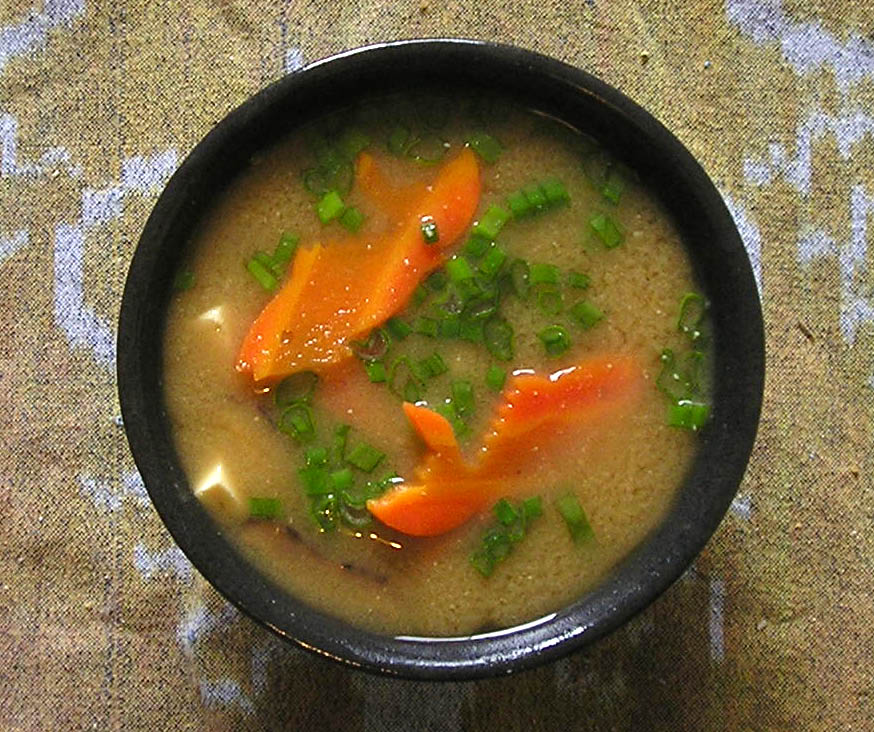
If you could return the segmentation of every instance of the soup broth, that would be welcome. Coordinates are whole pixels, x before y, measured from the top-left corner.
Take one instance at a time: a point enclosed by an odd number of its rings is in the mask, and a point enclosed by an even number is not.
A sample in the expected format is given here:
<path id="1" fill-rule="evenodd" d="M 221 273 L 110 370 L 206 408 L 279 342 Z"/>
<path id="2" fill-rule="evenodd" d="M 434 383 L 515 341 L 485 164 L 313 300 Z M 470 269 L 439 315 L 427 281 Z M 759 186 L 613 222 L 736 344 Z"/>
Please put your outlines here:
<path id="1" fill-rule="evenodd" d="M 170 307 L 165 335 L 165 396 L 179 456 L 193 489 L 232 540 L 258 568 L 305 602 L 366 629 L 391 634 L 447 636 L 510 627 L 558 609 L 598 584 L 663 519 L 695 453 L 696 428 L 706 413 L 706 340 L 691 266 L 674 226 L 650 193 L 584 135 L 524 110 L 486 109 L 467 100 L 424 115 L 415 100 L 384 100 L 292 134 L 257 158 L 228 188 L 201 224 Z M 315 378 L 275 374 L 258 381 L 240 351 L 264 308 L 291 279 L 316 244 L 348 251 L 296 308 L 330 311 L 342 291 L 366 290 L 368 303 L 384 292 L 390 317 L 321 355 Z M 412 294 L 372 277 L 383 264 L 357 264 L 373 254 L 387 261 L 399 251 L 400 223 L 423 212 L 403 202 L 438 193 L 446 170 L 465 153 L 474 160 L 478 189 L 460 235 L 447 242 L 447 223 L 423 218 L 419 246 L 438 253 L 438 267 L 412 284 Z M 563 391 L 540 417 L 542 426 L 528 435 L 522 404 L 505 407 L 512 391 L 538 399 L 538 384 L 564 388 L 577 373 L 594 374 L 593 403 L 574 408 Z M 407 514 L 377 497 L 423 482 L 428 500 L 446 484 L 465 482 L 476 509 L 422 509 L 420 495 Z M 428 443 L 447 424 L 458 441 L 459 458 Z M 299 237 L 289 265 L 275 248 L 285 231 Z M 607 401 L 597 378 L 612 379 L 623 369 L 630 375 Z M 442 413 L 444 420 L 404 408 L 404 401 Z M 380 197 L 365 188 L 378 183 L 392 194 Z M 411 536 L 410 525 L 442 531 Z M 250 264 L 257 249 L 266 252 L 259 267 Z M 423 418 L 425 436 L 411 424 Z M 516 422 L 522 436 L 507 436 Z M 348 322 L 362 313 L 349 307 Z M 504 428 L 496 429 L 503 404 Z M 567 419 L 548 413 L 567 409 Z"/>

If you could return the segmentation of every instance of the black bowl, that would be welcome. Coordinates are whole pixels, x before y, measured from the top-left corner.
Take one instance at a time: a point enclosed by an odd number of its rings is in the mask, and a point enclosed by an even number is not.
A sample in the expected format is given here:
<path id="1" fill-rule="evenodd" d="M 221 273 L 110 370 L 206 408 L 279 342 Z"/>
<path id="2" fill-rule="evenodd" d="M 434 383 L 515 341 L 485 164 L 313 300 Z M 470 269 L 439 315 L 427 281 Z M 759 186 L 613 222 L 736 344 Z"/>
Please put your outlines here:
<path id="1" fill-rule="evenodd" d="M 429 40 L 389 43 L 341 54 L 281 79 L 232 112 L 198 144 L 171 179 L 148 220 L 132 262 L 123 296 L 118 337 L 118 382 L 124 423 L 133 455 L 154 504 L 177 543 L 199 571 L 237 607 L 279 635 L 313 651 L 361 668 L 411 678 L 460 679 L 509 673 L 554 659 L 601 637 L 648 605 L 687 569 L 723 518 L 743 475 L 757 430 L 764 382 L 763 318 L 750 264 L 737 231 L 719 193 L 690 153 L 652 116 L 611 87 L 584 72 L 543 56 L 506 46 L 459 40 Z M 286 593 L 250 565 L 227 540 L 193 495 L 180 464 L 169 431 L 162 386 L 162 333 L 175 270 L 198 222 L 222 188 L 261 150 L 297 126 L 368 95 L 445 87 L 507 97 L 593 135 L 640 175 L 661 200 L 681 232 L 700 282 L 712 304 L 714 379 L 712 420 L 701 433 L 697 458 L 666 519 L 601 586 L 545 619 L 500 632 L 461 638 L 401 638 L 368 633 L 313 609 Z"/>

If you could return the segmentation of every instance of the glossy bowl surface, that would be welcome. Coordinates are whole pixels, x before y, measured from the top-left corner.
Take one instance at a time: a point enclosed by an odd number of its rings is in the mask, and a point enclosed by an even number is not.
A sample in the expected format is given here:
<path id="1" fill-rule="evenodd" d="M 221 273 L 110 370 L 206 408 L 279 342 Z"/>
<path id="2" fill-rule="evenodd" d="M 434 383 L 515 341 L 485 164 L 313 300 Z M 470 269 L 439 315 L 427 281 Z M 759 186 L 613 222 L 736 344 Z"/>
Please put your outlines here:
<path id="1" fill-rule="evenodd" d="M 731 216 L 707 175 L 677 139 L 648 113 L 614 89 L 585 72 L 546 57 L 511 47 L 463 40 L 425 40 L 382 44 L 341 54 L 284 77 L 230 113 L 194 149 L 168 183 L 145 226 L 127 277 L 118 330 L 118 383 L 124 423 L 132 452 L 153 502 L 170 533 L 197 569 L 237 607 L 281 636 L 315 652 L 364 669 L 412 678 L 451 679 L 482 677 L 515 671 L 554 659 L 599 638 L 651 603 L 689 566 L 721 521 L 743 476 L 758 425 L 764 381 L 764 344 L 761 308 L 751 266 Z M 242 558 L 193 495 L 182 470 L 169 431 L 162 386 L 162 333 L 174 275 L 198 222 L 227 183 L 259 152 L 299 125 L 372 95 L 441 87 L 506 96 L 593 135 L 642 177 L 673 217 L 686 244 L 699 280 L 712 304 L 714 383 L 712 420 L 700 435 L 700 450 L 665 522 L 623 562 L 604 584 L 558 612 L 525 625 L 485 635 L 456 638 L 390 637 L 363 631 L 313 609 L 291 597 Z"/>

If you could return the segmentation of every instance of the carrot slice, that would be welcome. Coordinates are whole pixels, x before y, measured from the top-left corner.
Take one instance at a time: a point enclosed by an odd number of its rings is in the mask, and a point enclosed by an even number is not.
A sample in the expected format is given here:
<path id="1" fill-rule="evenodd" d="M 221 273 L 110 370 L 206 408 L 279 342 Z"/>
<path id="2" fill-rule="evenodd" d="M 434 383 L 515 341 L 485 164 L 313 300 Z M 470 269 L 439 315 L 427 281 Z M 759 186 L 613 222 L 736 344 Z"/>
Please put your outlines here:
<path id="1" fill-rule="evenodd" d="M 546 376 L 522 372 L 513 376 L 504 391 L 503 399 L 485 436 L 476 461 L 467 465 L 461 458 L 451 425 L 444 417 L 424 407 L 404 404 L 405 413 L 430 450 L 414 474 L 414 480 L 400 484 L 382 496 L 368 501 L 368 509 L 383 523 L 403 533 L 418 536 L 439 535 L 460 526 L 507 492 L 512 480 L 537 451 L 548 447 L 557 432 L 590 428 L 600 423 L 621 406 L 630 404 L 640 392 L 642 372 L 629 357 L 607 356 L 591 359 Z"/>
<path id="2" fill-rule="evenodd" d="M 241 346 L 236 366 L 239 371 L 249 373 L 255 382 L 271 382 L 300 370 L 322 371 L 351 356 L 350 341 L 363 336 L 402 308 L 423 278 L 443 261 L 447 250 L 461 235 L 470 223 L 479 202 L 480 184 L 478 165 L 473 151 L 466 149 L 442 167 L 429 187 L 420 189 L 410 202 L 394 209 L 407 211 L 385 236 L 375 239 L 364 234 L 322 246 L 318 244 L 299 250 L 290 276 L 280 291 L 267 305 L 250 328 Z M 426 215 L 436 222 L 440 239 L 437 245 L 427 245 L 422 236 L 421 221 Z M 364 165 L 363 180 L 376 181 L 372 157 L 361 155 L 359 168 Z M 376 183 L 375 198 L 391 197 L 391 189 Z"/>

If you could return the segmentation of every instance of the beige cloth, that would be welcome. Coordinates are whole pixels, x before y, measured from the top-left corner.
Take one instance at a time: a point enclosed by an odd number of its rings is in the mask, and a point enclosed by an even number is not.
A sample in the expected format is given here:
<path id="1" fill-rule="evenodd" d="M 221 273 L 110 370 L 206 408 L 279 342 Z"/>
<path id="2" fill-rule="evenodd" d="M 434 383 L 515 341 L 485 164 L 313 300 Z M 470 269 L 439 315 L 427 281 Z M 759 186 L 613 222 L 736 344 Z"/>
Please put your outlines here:
<path id="1" fill-rule="evenodd" d="M 84 0 L 24 0 L 0 5 L 0 507 L 0 729 L 519 729 L 874 729 L 874 447 L 874 256 L 868 250 L 870 214 L 874 211 L 874 10 L 863 0 L 834 3 L 794 0 L 674 0 L 335 2 Z M 517 677 L 464 684 L 407 683 L 363 675 L 286 646 L 232 609 L 195 572 L 174 546 L 143 492 L 119 423 L 114 373 L 114 330 L 124 279 L 137 238 L 160 187 L 191 148 L 230 108 L 300 64 L 367 42 L 421 36 L 464 36 L 509 42 L 555 56 L 595 73 L 651 110 L 699 158 L 729 202 L 761 278 L 768 346 L 768 381 L 759 439 L 739 497 L 695 567 L 639 618 L 589 650 Z"/>

